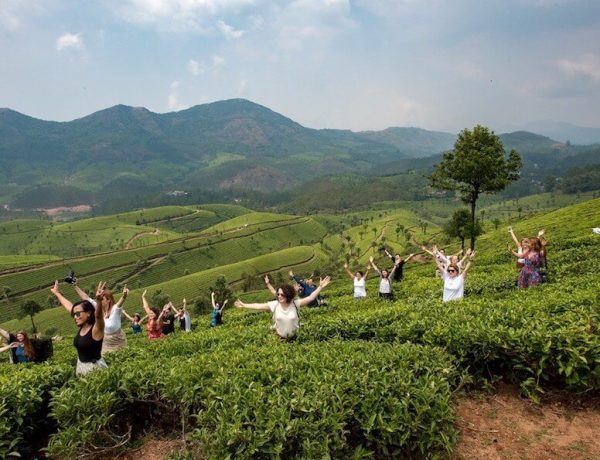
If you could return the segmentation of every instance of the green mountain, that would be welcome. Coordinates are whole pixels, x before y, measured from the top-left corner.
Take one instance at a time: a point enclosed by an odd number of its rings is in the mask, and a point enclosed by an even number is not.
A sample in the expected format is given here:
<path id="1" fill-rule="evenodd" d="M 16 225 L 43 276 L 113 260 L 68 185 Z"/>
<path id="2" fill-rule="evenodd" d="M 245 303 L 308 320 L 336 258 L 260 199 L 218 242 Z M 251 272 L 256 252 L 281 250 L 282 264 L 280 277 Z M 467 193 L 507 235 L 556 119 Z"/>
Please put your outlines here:
<path id="1" fill-rule="evenodd" d="M 0 109 L 0 179 L 4 185 L 0 192 L 2 200 L 22 208 L 65 205 L 63 197 L 68 196 L 71 204 L 79 194 L 84 202 L 124 201 L 151 196 L 170 190 L 202 190 L 213 194 L 232 189 L 244 189 L 270 193 L 291 190 L 325 175 L 388 175 L 414 170 L 428 171 L 438 160 L 440 153 L 453 147 L 456 135 L 413 128 L 389 128 L 382 131 L 353 132 L 348 130 L 310 129 L 265 107 L 243 99 L 233 99 L 193 107 L 179 112 L 156 114 L 144 108 L 118 105 L 70 122 L 57 122 L 38 120 L 8 109 Z M 535 173 L 559 175 L 570 167 L 598 163 L 600 146 L 579 147 L 560 143 L 545 137 L 521 131 L 501 136 L 507 149 L 515 148 L 524 156 L 528 177 Z M 42 200 L 36 199 L 46 190 L 50 191 Z M 210 199 L 224 199 L 218 195 Z"/>
<path id="2" fill-rule="evenodd" d="M 291 187 L 319 175 L 363 171 L 373 164 L 381 164 L 415 155 L 432 155 L 447 147 L 436 140 L 441 134 L 418 130 L 418 140 L 408 131 L 404 143 L 399 139 L 403 136 L 395 131 L 392 139 L 372 133 L 358 133 L 342 130 L 318 130 L 307 128 L 267 108 L 246 100 L 232 99 L 193 107 L 179 112 L 156 114 L 143 108 L 118 105 L 70 122 L 54 122 L 35 119 L 8 109 L 0 109 L 0 177 L 6 182 L 26 186 L 49 182 L 74 186 L 87 190 L 98 190 L 121 178 L 142 180 L 146 185 L 216 188 L 237 186 L 267 191 Z"/>

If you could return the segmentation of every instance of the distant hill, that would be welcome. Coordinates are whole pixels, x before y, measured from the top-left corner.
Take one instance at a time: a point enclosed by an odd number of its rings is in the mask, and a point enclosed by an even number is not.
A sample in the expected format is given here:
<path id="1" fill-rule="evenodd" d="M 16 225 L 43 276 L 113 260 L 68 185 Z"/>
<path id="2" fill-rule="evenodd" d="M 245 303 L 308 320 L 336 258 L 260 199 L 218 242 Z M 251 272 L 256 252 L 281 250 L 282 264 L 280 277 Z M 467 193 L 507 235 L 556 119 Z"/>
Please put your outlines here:
<path id="1" fill-rule="evenodd" d="M 527 123 L 523 128 L 529 131 L 541 134 L 566 143 L 568 141 L 572 144 L 583 145 L 587 145 L 595 143 L 600 143 L 600 128 L 586 127 L 576 125 L 568 123 L 549 120 Z"/>
<path id="2" fill-rule="evenodd" d="M 363 171 L 368 164 L 385 163 L 412 156 L 425 156 L 435 154 L 452 144 L 453 135 L 409 128 L 391 128 L 382 132 L 357 133 L 344 130 L 317 130 L 304 127 L 290 119 L 267 108 L 243 99 L 232 99 L 193 107 L 179 112 L 156 114 L 144 108 L 118 105 L 70 122 L 57 122 L 38 120 L 8 109 L 0 109 L 0 177 L 6 182 L 29 186 L 49 182 L 74 186 L 89 190 L 98 190 L 119 177 L 142 179 L 149 186 L 164 183 L 207 188 L 241 186 L 267 191 L 289 187 L 319 175 Z"/>
<path id="3" fill-rule="evenodd" d="M 366 137 L 375 141 L 382 142 L 396 146 L 402 152 L 412 157 L 425 157 L 437 153 L 452 149 L 456 139 L 456 135 L 443 132 L 428 131 L 423 129 L 410 127 L 411 128 L 392 127 L 381 131 L 368 131 L 360 133 Z"/>
<path id="4" fill-rule="evenodd" d="M 0 179 L 5 186 L 3 199 L 11 203 L 18 194 L 21 203 L 60 206 L 65 196 L 72 202 L 77 201 L 76 190 L 90 192 L 80 194 L 81 200 L 100 202 L 111 200 L 129 201 L 169 190 L 205 190 L 211 193 L 232 189 L 246 189 L 268 193 L 289 190 L 322 176 L 343 174 L 378 175 L 430 168 L 442 152 L 451 149 L 456 135 L 413 128 L 392 127 L 381 131 L 352 132 L 348 130 L 310 129 L 265 107 L 243 99 L 232 99 L 197 106 L 178 112 L 158 114 L 141 107 L 118 105 L 70 122 L 58 122 L 39 120 L 8 109 L 0 109 Z M 543 136 L 521 131 L 501 136 L 507 149 L 516 148 L 531 165 L 543 163 L 545 159 L 572 159 L 585 150 L 585 156 L 574 165 L 593 163 L 598 151 L 564 144 Z M 48 196 L 42 196 L 39 188 L 30 194 L 31 189 L 41 185 L 47 186 Z"/>

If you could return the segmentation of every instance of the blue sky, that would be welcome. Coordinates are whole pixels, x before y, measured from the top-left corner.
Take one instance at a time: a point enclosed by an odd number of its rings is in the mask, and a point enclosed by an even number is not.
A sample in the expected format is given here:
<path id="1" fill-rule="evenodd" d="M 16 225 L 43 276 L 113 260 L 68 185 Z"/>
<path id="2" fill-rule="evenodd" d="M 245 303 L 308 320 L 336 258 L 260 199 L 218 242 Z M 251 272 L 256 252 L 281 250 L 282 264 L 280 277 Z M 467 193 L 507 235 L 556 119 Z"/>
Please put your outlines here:
<path id="1" fill-rule="evenodd" d="M 8 107 L 38 118 L 67 121 L 119 103 L 143 107 L 162 113 L 223 99 L 242 97 L 264 105 L 309 127 L 377 130 L 392 126 L 412 126 L 454 132 L 481 122 L 498 131 L 538 120 L 555 120 L 600 128 L 600 0 L 565 0 L 305 0 L 287 1 L 233 0 L 0 0 L 0 107 Z"/>

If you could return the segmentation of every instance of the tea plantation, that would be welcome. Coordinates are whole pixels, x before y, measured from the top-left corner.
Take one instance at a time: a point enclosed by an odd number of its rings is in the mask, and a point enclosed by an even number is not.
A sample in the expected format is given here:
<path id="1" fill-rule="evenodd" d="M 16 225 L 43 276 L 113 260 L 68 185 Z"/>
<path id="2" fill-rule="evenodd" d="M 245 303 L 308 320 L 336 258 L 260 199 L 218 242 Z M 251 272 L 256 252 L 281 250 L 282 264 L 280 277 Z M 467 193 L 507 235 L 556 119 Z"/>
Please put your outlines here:
<path id="1" fill-rule="evenodd" d="M 195 317 L 196 331 L 150 342 L 144 337 L 129 336 L 128 348 L 107 357 L 109 368 L 77 379 L 74 374 L 75 351 L 70 342 L 76 327 L 56 346 L 55 355 L 48 363 L 18 366 L 0 364 L 0 456 L 46 447 L 51 455 L 68 457 L 96 452 L 111 453 L 133 445 L 147 432 L 168 432 L 171 437 L 185 438 L 190 454 L 213 458 L 429 458 L 450 456 L 457 441 L 453 395 L 462 389 L 503 380 L 518 384 L 523 394 L 535 400 L 541 392 L 558 389 L 576 392 L 600 390 L 600 235 L 593 234 L 590 228 L 600 226 L 600 198 L 522 220 L 513 225 L 518 236 L 535 235 L 543 226 L 549 243 L 549 282 L 527 290 L 517 290 L 515 261 L 505 248 L 510 239 L 505 226 L 484 234 L 477 243 L 477 255 L 466 284 L 466 299 L 443 304 L 441 281 L 434 276 L 434 264 L 425 258 L 406 264 L 404 281 L 395 285 L 396 301 L 386 303 L 376 297 L 378 280 L 373 277 L 367 286 L 368 300 L 354 302 L 351 279 L 341 273 L 326 291 L 328 306 L 302 310 L 299 338 L 291 343 L 280 342 L 270 331 L 270 314 L 226 309 L 222 327 L 210 329 L 208 316 Z M 234 279 L 254 264 L 258 272 L 288 270 L 287 262 L 305 273 L 328 260 L 322 245 L 304 246 L 298 239 L 292 247 L 239 259 L 226 266 L 210 268 L 154 284 L 177 298 L 188 293 L 185 287 L 225 272 Z M 381 239 L 383 222 L 390 221 L 384 234 L 398 251 L 409 248 L 405 238 L 395 232 L 396 222 L 405 221 L 419 239 L 434 236 L 433 223 L 428 229 L 399 212 L 368 221 L 377 231 L 361 238 L 364 222 L 340 235 L 328 235 L 329 247 L 354 242 L 359 251 L 349 259 L 362 267 L 369 255 L 378 253 L 372 237 Z M 321 230 L 332 223 L 316 219 L 296 225 L 310 225 Z M 153 284 L 170 271 L 157 268 Z M 223 234 L 224 239 L 231 227 L 222 224 Z M 258 215 L 259 225 L 272 225 Z M 271 296 L 265 289 L 261 297 L 267 301 Z M 390 262 L 377 258 L 384 267 Z M 101 275 L 90 272 L 90 280 Z"/>

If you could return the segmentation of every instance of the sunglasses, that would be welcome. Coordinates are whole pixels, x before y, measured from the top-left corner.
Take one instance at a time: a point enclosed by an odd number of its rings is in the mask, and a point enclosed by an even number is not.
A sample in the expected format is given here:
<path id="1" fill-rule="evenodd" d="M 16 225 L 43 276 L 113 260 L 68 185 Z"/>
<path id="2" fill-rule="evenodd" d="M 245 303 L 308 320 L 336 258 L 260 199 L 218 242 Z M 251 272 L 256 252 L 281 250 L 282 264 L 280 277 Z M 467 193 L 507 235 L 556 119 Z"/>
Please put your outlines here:
<path id="1" fill-rule="evenodd" d="M 79 318 L 81 315 L 82 314 L 86 312 L 82 311 L 76 311 L 78 312 L 73 312 L 71 316 L 75 318 Z"/>
<path id="2" fill-rule="evenodd" d="M 279 292 L 275 294 L 279 297 L 282 296 L 280 297 L 285 297 L 285 294 L 280 292 Z"/>
<path id="3" fill-rule="evenodd" d="M 456 273 L 456 270 L 452 269 L 450 269 L 446 271 L 448 271 L 448 273 Z"/>

